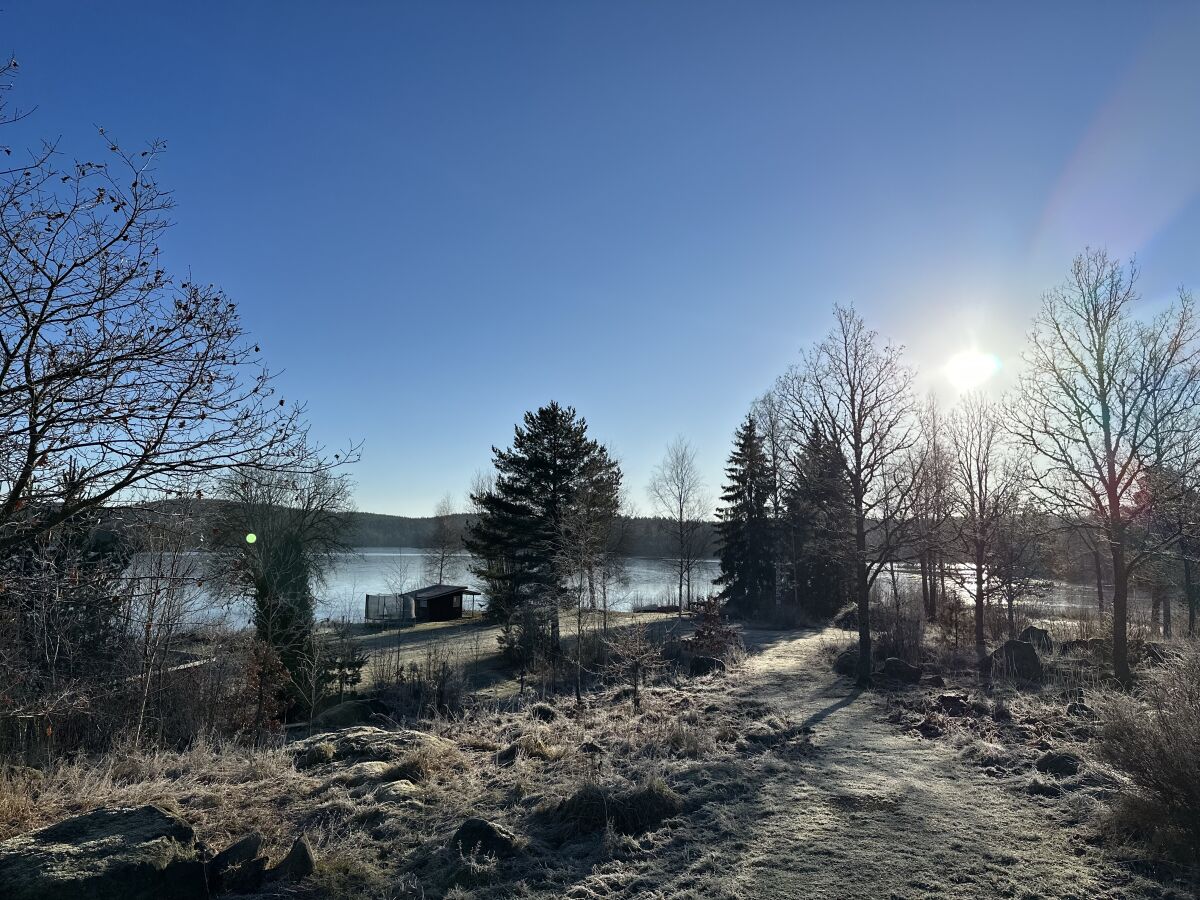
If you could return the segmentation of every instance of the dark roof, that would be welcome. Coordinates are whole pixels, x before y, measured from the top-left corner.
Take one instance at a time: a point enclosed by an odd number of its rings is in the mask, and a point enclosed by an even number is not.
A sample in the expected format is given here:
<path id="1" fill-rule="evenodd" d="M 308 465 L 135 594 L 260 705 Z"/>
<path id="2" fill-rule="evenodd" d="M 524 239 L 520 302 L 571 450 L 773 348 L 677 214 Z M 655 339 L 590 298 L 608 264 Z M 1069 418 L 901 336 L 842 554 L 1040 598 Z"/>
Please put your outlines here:
<path id="1" fill-rule="evenodd" d="M 457 594 L 465 594 L 476 595 L 480 593 L 465 586 L 438 584 L 408 592 L 404 596 L 409 596 L 418 600 L 433 600 Z"/>

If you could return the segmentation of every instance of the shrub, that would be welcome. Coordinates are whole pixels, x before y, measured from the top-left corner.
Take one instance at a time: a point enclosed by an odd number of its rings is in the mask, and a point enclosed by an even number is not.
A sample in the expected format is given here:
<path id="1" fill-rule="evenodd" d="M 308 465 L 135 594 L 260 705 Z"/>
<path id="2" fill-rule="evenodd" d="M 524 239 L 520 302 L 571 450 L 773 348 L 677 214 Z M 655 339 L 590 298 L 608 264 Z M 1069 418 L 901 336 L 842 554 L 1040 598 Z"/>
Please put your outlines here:
<path id="1" fill-rule="evenodd" d="M 894 657 L 916 664 L 922 662 L 925 618 L 920 594 L 906 586 L 901 586 L 893 593 L 891 589 L 878 590 L 869 614 L 875 647 L 874 652 L 882 658 Z"/>
<path id="2" fill-rule="evenodd" d="M 1111 694 L 1098 700 L 1097 707 L 1103 722 L 1099 746 L 1104 757 L 1128 774 L 1133 787 L 1117 817 L 1125 823 L 1141 822 L 1144 840 L 1161 848 L 1176 847 L 1195 857 L 1200 851 L 1200 646 L 1193 644 L 1161 667 L 1148 673 L 1135 695 Z M 1134 815 L 1139 810 L 1148 814 Z"/>

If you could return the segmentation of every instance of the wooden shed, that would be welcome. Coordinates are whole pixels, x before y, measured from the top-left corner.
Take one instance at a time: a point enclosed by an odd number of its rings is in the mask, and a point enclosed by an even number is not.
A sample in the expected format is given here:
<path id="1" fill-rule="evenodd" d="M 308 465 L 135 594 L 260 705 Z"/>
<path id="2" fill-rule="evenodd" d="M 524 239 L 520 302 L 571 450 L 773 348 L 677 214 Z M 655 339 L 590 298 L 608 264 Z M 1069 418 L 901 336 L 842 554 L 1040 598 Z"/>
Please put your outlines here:
<path id="1" fill-rule="evenodd" d="M 463 596 L 476 596 L 480 593 L 462 585 L 437 584 L 401 594 L 377 595 L 367 595 L 366 601 L 365 618 L 368 623 L 441 621 L 463 618 Z"/>

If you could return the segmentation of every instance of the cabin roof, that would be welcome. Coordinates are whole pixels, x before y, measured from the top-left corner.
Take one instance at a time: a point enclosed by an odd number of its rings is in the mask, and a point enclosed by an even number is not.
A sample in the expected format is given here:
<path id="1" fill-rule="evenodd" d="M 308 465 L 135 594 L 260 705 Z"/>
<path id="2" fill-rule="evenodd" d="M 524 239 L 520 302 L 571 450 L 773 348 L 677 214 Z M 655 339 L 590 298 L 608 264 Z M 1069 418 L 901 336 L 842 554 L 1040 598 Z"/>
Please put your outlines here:
<path id="1" fill-rule="evenodd" d="M 436 584 L 405 593 L 400 596 L 411 597 L 417 600 L 434 600 L 457 594 L 479 595 L 479 592 L 464 586 L 458 585 Z"/>

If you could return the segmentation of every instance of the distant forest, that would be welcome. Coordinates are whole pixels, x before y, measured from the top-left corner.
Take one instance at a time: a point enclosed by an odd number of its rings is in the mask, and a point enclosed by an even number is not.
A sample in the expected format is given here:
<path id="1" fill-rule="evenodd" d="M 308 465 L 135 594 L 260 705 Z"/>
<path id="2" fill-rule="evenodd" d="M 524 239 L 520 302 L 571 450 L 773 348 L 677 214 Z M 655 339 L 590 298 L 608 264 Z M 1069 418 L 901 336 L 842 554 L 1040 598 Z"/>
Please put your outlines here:
<path id="1" fill-rule="evenodd" d="M 351 513 L 346 542 L 357 548 L 376 547 L 397 548 L 401 547 L 422 548 L 432 546 L 435 521 L 434 517 L 408 517 L 362 512 Z M 621 549 L 626 555 L 638 557 L 673 557 L 671 536 L 666 528 L 666 521 L 659 518 L 638 517 L 623 519 L 620 531 Z M 703 528 L 703 558 L 711 558 L 715 553 L 715 523 L 705 522 Z M 451 517 L 460 534 L 471 519 L 468 514 L 457 514 Z"/>

